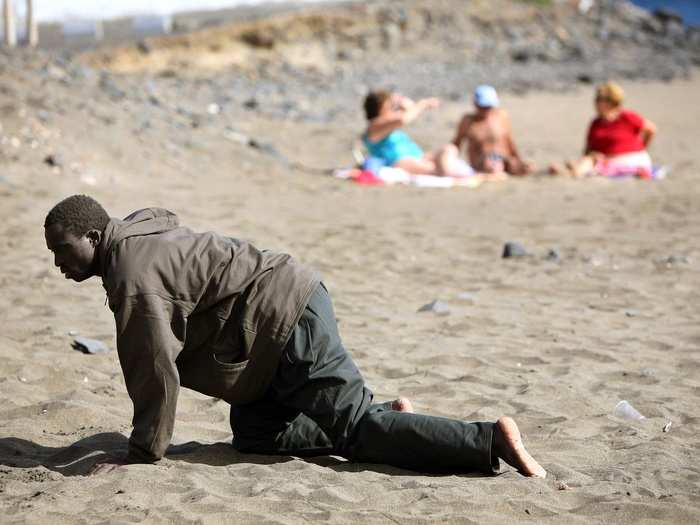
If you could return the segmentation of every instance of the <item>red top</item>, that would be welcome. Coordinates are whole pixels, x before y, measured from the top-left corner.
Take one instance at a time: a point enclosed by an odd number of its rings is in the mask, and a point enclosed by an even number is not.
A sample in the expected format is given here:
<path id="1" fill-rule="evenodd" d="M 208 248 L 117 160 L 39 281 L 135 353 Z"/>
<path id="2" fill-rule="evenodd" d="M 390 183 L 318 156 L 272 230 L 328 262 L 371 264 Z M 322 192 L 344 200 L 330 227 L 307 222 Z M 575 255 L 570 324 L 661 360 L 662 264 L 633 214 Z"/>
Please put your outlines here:
<path id="1" fill-rule="evenodd" d="M 643 127 L 644 120 L 640 115 L 628 110 L 623 110 L 615 120 L 609 121 L 599 117 L 593 120 L 590 126 L 587 139 L 587 150 L 598 152 L 608 156 L 634 152 L 643 151 L 645 146 L 640 133 Z"/>

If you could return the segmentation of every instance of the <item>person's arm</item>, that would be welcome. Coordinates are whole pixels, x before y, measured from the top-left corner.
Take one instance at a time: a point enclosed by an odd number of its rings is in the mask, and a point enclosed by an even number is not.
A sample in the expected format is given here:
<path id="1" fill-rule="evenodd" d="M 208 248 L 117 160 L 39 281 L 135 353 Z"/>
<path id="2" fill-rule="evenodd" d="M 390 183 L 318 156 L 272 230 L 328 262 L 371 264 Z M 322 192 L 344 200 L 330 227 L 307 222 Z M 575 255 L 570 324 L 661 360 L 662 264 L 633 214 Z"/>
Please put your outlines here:
<path id="1" fill-rule="evenodd" d="M 519 153 L 513 139 L 512 132 L 512 128 L 511 124 L 510 119 L 505 111 L 503 114 L 503 120 L 505 131 L 505 138 L 506 146 L 508 150 L 507 152 L 508 156 L 513 158 L 517 160 L 521 160 Z"/>
<path id="2" fill-rule="evenodd" d="M 454 137 L 452 143 L 460 150 L 467 135 L 467 131 L 470 123 L 470 119 L 468 115 L 464 115 L 461 120 L 458 126 Z"/>
<path id="3" fill-rule="evenodd" d="M 646 149 L 657 132 L 657 127 L 654 122 L 644 119 L 640 133 L 644 145 Z"/>
<path id="4" fill-rule="evenodd" d="M 584 156 L 592 154 L 593 150 L 591 145 L 593 132 L 594 130 L 595 120 L 589 126 L 583 151 Z"/>
<path id="5" fill-rule="evenodd" d="M 406 125 L 412 122 L 427 109 L 435 108 L 439 106 L 439 100 L 436 98 L 429 98 L 421 99 L 415 102 L 405 97 L 401 97 L 397 108 L 386 114 L 373 119 L 368 126 L 367 135 L 370 141 L 375 142 L 380 140 L 393 131 Z"/>
<path id="6" fill-rule="evenodd" d="M 132 401 L 134 409 L 132 434 L 129 440 L 126 463 L 152 463 L 162 458 L 170 442 L 173 430 L 179 389 L 179 376 L 175 361 L 183 345 L 173 332 L 173 326 L 184 326 L 185 316 L 175 304 L 154 294 L 143 294 L 126 298 L 115 313 L 117 328 L 117 347 L 128 393 Z"/>

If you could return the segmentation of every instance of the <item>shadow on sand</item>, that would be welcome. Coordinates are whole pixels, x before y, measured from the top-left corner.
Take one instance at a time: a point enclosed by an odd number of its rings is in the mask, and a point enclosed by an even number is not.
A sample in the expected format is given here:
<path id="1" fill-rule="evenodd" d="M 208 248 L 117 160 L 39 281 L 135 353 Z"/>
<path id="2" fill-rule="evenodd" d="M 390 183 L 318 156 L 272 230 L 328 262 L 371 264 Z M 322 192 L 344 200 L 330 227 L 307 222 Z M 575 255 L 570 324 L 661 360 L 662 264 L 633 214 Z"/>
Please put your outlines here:
<path id="1" fill-rule="evenodd" d="M 48 447 L 23 439 L 15 437 L 0 438 L 0 465 L 19 468 L 33 468 L 42 466 L 65 476 L 86 476 L 94 465 L 115 456 L 125 456 L 128 449 L 128 439 L 122 434 L 115 432 L 101 433 L 86 437 L 66 447 Z M 446 473 L 419 473 L 394 467 L 388 465 L 353 463 L 334 456 L 319 456 L 298 458 L 298 456 L 245 454 L 237 451 L 228 443 L 220 442 L 208 444 L 193 441 L 170 446 L 166 453 L 167 460 L 213 466 L 222 466 L 246 463 L 262 465 L 269 465 L 301 459 L 309 463 L 329 468 L 337 472 L 355 472 L 370 471 L 397 476 L 412 476 L 419 475 L 438 476 Z M 482 473 L 466 474 L 460 473 L 461 476 L 476 477 L 483 477 Z"/>

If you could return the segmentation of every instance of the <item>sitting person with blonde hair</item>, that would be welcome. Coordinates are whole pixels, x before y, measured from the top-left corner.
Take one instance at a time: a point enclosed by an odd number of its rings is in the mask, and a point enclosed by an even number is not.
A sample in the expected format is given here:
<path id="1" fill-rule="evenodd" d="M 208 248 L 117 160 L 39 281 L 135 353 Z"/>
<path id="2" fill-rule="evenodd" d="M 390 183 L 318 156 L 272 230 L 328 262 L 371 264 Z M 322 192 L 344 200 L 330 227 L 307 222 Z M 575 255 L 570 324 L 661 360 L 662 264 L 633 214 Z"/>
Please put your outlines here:
<path id="1" fill-rule="evenodd" d="M 471 177 L 475 175 L 474 170 L 465 162 L 459 158 L 459 150 L 452 144 L 448 144 L 433 152 L 424 152 L 401 128 L 417 119 L 424 111 L 438 107 L 440 101 L 436 98 L 426 98 L 415 101 L 400 94 L 382 90 L 370 92 L 365 98 L 364 109 L 368 123 L 367 129 L 362 138 L 370 156 L 380 159 L 385 165 L 400 168 L 411 174 L 420 174 L 457 177 Z"/>
<path id="2" fill-rule="evenodd" d="M 569 174 L 576 177 L 595 175 L 612 177 L 626 175 L 633 175 L 642 178 L 652 178 L 653 174 L 652 162 L 647 147 L 656 133 L 656 125 L 633 111 L 623 108 L 624 90 L 617 84 L 609 80 L 596 88 L 595 105 L 597 116 L 590 124 L 587 136 L 584 156 L 576 161 L 566 163 Z M 550 171 L 558 174 L 561 170 L 554 165 Z"/>

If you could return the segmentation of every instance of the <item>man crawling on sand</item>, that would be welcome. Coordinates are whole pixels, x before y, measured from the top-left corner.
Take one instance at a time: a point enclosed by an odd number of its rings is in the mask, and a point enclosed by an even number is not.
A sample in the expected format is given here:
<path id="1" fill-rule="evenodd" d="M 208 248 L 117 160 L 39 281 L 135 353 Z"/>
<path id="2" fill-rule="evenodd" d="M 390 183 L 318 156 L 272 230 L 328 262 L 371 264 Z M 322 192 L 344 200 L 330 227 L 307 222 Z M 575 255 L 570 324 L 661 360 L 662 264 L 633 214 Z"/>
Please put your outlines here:
<path id="1" fill-rule="evenodd" d="M 334 454 L 362 463 L 382 463 L 419 471 L 497 472 L 500 458 L 526 476 L 544 477 L 547 473 L 525 450 L 517 425 L 509 416 L 494 422 L 468 422 L 413 413 L 411 403 L 403 398 L 377 404 L 340 339 L 330 297 L 318 274 L 285 254 L 260 250 L 247 242 L 210 232 L 198 233 L 179 225 L 177 216 L 165 209 L 151 208 L 137 211 L 122 220 L 111 218 L 99 203 L 88 196 L 74 195 L 58 203 L 48 214 L 44 222 L 46 244 L 65 278 L 80 282 L 94 276 L 101 277 L 116 324 L 118 355 L 134 412 L 127 456 L 95 465 L 92 473 L 105 472 L 128 463 L 154 463 L 163 457 L 171 441 L 180 386 L 229 402 L 234 448 L 242 452 L 305 456 Z"/>
<path id="2" fill-rule="evenodd" d="M 497 92 L 492 86 L 482 85 L 477 87 L 474 93 L 474 101 L 475 111 L 464 115 L 459 123 L 453 143 L 459 150 L 466 144 L 468 162 L 474 170 L 480 173 L 499 175 L 526 175 L 534 169 L 531 164 L 522 160 L 517 149 L 513 138 L 509 116 L 506 111 L 499 107 L 500 103 Z"/>

